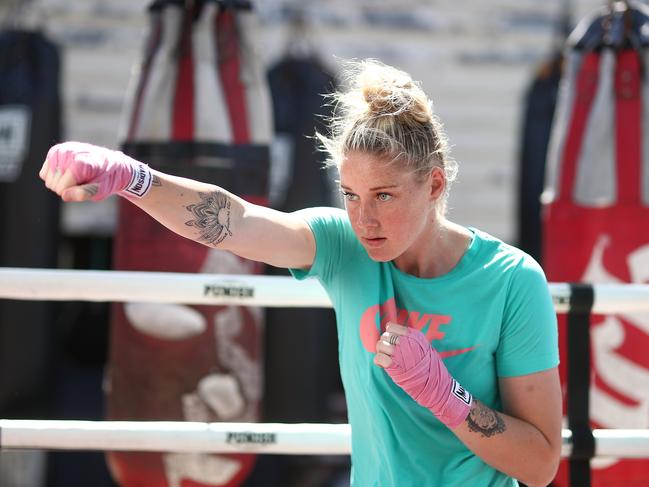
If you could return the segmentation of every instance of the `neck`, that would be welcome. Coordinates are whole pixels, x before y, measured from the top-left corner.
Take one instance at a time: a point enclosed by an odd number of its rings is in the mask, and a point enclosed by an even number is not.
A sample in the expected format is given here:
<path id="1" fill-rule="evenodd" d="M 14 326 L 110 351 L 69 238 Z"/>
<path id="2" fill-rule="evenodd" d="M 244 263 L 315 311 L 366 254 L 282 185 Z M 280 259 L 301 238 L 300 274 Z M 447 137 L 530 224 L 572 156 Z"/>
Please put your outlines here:
<path id="1" fill-rule="evenodd" d="M 431 278 L 443 276 L 451 271 L 459 262 L 464 255 L 471 241 L 472 236 L 469 230 L 442 217 L 436 220 L 429 231 L 428 238 L 422 240 L 421 248 L 412 248 L 394 260 L 394 264 L 402 271 L 420 278 Z"/>

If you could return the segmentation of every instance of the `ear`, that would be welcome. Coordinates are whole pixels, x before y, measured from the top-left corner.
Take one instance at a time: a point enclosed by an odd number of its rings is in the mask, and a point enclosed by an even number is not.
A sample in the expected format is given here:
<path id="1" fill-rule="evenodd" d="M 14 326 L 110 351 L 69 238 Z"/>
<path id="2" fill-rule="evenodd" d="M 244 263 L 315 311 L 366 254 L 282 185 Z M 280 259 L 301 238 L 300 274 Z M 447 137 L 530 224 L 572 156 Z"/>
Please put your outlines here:
<path id="1" fill-rule="evenodd" d="M 446 177 L 444 172 L 442 168 L 435 166 L 431 171 L 429 176 L 430 196 L 431 200 L 436 201 L 440 199 L 443 195 L 445 190 L 446 182 Z"/>

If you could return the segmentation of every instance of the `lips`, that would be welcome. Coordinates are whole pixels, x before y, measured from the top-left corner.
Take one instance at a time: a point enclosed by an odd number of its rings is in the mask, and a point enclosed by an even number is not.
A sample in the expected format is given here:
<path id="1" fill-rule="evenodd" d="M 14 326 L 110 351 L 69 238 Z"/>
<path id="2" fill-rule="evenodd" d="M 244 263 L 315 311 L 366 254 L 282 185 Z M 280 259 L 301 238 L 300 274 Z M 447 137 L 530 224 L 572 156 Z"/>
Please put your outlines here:
<path id="1" fill-rule="evenodd" d="M 388 239 L 380 237 L 374 238 L 370 238 L 362 237 L 362 242 L 366 245 L 370 247 L 377 247 L 382 245 L 382 244 Z"/>

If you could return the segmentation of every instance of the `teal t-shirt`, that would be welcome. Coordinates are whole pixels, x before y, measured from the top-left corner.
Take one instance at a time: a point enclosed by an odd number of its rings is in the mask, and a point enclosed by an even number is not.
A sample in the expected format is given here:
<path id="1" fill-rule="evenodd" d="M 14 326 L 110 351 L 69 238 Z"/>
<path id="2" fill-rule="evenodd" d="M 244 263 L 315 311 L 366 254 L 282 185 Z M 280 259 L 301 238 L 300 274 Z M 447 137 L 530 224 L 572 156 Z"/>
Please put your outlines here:
<path id="1" fill-rule="evenodd" d="M 358 242 L 345 212 L 335 208 L 313 208 L 299 212 L 312 228 L 316 243 L 316 257 L 310 270 L 290 270 L 297 279 L 317 277 L 329 295 L 336 313 L 339 345 L 339 359 L 352 433 L 352 485 L 359 486 L 516 486 L 517 482 L 491 467 L 474 454 L 426 408 L 420 406 L 392 381 L 385 371 L 373 363 L 374 347 L 388 320 L 421 329 L 442 356 L 446 366 L 455 379 L 483 403 L 502 411 L 497 378 L 530 374 L 557 366 L 559 360 L 556 317 L 545 277 L 539 265 L 525 253 L 473 228 L 473 241 L 455 268 L 443 276 L 423 279 L 402 272 L 391 262 L 374 262 Z"/>

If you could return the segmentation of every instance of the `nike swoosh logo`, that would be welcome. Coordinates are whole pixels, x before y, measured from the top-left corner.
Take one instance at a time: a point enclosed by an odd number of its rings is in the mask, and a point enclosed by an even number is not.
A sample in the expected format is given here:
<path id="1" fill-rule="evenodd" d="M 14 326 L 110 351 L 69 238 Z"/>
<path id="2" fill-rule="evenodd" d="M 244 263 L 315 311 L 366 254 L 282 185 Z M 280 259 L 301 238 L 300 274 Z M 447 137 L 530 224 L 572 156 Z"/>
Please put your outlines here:
<path id="1" fill-rule="evenodd" d="M 443 359 L 450 357 L 455 356 L 469 352 L 478 347 L 476 346 L 473 347 L 455 350 L 442 351 L 438 351 L 439 356 Z"/>

